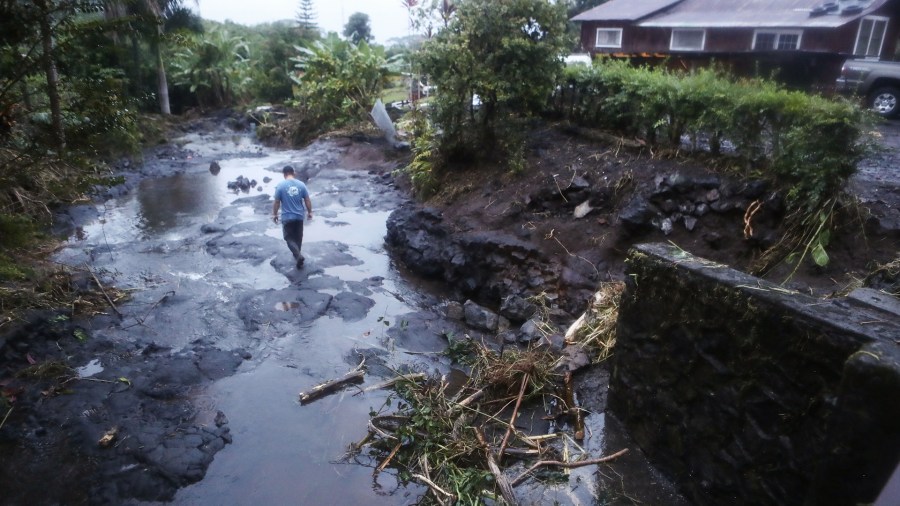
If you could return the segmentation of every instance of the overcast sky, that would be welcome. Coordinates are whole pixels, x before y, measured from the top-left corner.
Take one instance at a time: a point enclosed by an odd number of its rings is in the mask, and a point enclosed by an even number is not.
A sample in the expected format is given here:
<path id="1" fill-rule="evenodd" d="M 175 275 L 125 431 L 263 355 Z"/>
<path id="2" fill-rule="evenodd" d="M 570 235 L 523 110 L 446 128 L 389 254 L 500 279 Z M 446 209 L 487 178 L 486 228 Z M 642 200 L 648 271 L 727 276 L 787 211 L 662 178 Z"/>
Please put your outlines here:
<path id="1" fill-rule="evenodd" d="M 376 42 L 385 43 L 389 38 L 401 37 L 408 34 L 408 20 L 407 11 L 402 7 L 401 0 L 314 0 L 318 24 L 321 29 L 341 33 L 350 15 L 356 12 L 362 12 L 369 15 L 372 34 Z M 223 22 L 227 20 L 246 25 L 250 25 L 287 19 L 295 19 L 299 8 L 300 0 L 199 0 L 200 16 L 205 19 Z"/>

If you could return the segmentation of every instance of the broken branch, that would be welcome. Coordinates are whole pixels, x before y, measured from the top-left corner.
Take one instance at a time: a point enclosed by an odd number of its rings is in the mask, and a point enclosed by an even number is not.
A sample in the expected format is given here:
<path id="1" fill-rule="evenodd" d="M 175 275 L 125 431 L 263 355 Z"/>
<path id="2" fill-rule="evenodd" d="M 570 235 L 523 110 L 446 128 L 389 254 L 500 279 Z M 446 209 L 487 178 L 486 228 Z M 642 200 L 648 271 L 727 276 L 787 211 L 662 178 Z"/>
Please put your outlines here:
<path id="1" fill-rule="evenodd" d="M 511 485 L 507 478 L 503 475 L 495 458 L 482 432 L 479 428 L 475 428 L 475 433 L 478 440 L 484 450 L 489 469 L 494 477 L 496 483 L 505 501 L 511 506 L 516 506 L 518 503 Z M 503 450 L 500 451 L 502 455 Z"/>
<path id="2" fill-rule="evenodd" d="M 299 396 L 301 404 L 306 404 L 317 399 L 335 392 L 339 390 L 348 384 L 361 382 L 364 380 L 365 370 L 354 370 L 337 379 L 330 380 L 314 387 L 307 392 L 301 392 Z"/>
<path id="3" fill-rule="evenodd" d="M 353 395 L 359 395 L 359 394 L 381 389 L 385 389 L 391 387 L 397 383 L 403 381 L 419 381 L 426 378 L 426 373 L 416 373 L 414 374 L 401 375 L 390 380 L 367 387 Z"/>
<path id="4" fill-rule="evenodd" d="M 412 476 L 423 482 L 425 484 L 437 495 L 438 494 L 442 495 L 448 498 L 452 501 L 456 498 L 454 495 L 444 490 L 436 484 L 431 480 L 421 474 L 413 474 Z"/>
<path id="5" fill-rule="evenodd" d="M 529 374 L 525 373 L 523 376 L 520 389 L 514 409 L 506 432 L 502 440 L 498 453 L 499 457 L 501 460 L 509 438 L 514 426 L 515 421 L 529 381 Z"/>
<path id="6" fill-rule="evenodd" d="M 574 436 L 576 440 L 581 441 L 583 440 L 585 431 L 582 411 L 575 403 L 573 379 L 572 377 L 572 373 L 567 371 L 564 376 L 565 392 L 565 401 L 570 412 L 574 417 Z"/>
<path id="7" fill-rule="evenodd" d="M 512 486 L 516 486 L 526 479 L 531 472 L 542 466 L 556 466 L 570 469 L 603 463 L 615 459 L 628 452 L 627 448 L 606 457 L 569 463 L 568 462 L 554 461 L 540 461 L 536 463 L 521 474 L 512 481 Z"/>
<path id="8" fill-rule="evenodd" d="M 402 446 L 402 440 L 395 445 L 395 446 L 383 462 L 378 466 L 377 471 L 383 471 L 387 466 Z"/>
<path id="9" fill-rule="evenodd" d="M 118 316 L 120 320 L 124 317 L 105 290 L 102 284 L 94 272 L 89 265 L 85 263 L 85 266 L 89 272 L 103 295 L 113 310 Z"/>

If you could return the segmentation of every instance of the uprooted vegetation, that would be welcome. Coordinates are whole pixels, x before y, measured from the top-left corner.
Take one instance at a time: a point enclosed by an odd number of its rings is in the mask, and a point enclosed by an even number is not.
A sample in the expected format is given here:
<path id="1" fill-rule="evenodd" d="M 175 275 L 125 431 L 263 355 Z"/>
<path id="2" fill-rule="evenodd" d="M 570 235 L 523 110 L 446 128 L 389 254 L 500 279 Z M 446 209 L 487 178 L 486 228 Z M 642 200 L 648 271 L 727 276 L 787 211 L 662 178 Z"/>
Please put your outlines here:
<path id="1" fill-rule="evenodd" d="M 550 345 L 545 334 L 543 343 L 525 348 L 495 350 L 471 338 L 452 341 L 445 353 L 468 370 L 467 380 L 460 386 L 453 385 L 444 378 L 402 377 L 396 384 L 396 391 L 377 412 L 372 411 L 368 434 L 361 442 L 350 445 L 349 455 L 360 461 L 369 459 L 377 474 L 388 468 L 395 469 L 401 482 L 415 481 L 429 488 L 430 494 L 419 499 L 422 504 L 482 504 L 485 498 L 517 504 L 514 487 L 547 468 L 566 469 L 608 462 L 625 453 L 627 449 L 599 458 L 591 458 L 579 442 L 585 438 L 584 418 L 587 413 L 578 403 L 574 391 L 572 372 L 565 364 L 564 355 Z M 615 338 L 615 320 L 623 283 L 610 283 L 603 286 L 581 319 L 567 332 L 566 345 L 590 350 L 595 362 L 609 358 Z M 540 433 L 530 432 L 518 418 L 526 407 L 543 411 L 542 423 L 548 428 Z M 540 477 L 552 479 L 554 471 L 550 470 Z"/>

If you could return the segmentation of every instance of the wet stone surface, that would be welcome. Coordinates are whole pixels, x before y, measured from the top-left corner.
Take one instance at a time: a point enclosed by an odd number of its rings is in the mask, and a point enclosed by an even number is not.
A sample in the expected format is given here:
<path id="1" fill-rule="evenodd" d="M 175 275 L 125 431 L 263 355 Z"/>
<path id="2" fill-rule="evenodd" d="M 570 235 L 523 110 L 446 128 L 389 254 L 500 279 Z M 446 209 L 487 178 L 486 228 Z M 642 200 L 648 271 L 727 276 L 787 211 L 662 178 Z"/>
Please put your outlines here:
<path id="1" fill-rule="evenodd" d="M 441 316 L 418 308 L 419 295 L 391 265 L 382 247 L 387 215 L 405 199 L 387 177 L 395 163 L 371 155 L 382 148 L 366 143 L 320 141 L 301 151 L 274 152 L 252 144 L 249 133 L 213 130 L 188 131 L 177 147 L 158 148 L 143 167 L 129 167 L 123 186 L 109 191 L 101 201 L 67 210 L 57 218 L 59 233 L 72 235 L 56 260 L 75 266 L 87 265 L 106 286 L 129 290 L 131 298 L 102 314 L 78 322 L 61 313 L 35 315 L 34 322 L 0 337 L 0 381 L 20 398 L 0 432 L 0 474 L 4 504 L 119 504 L 138 501 L 171 501 L 188 504 L 316 502 L 321 483 L 335 480 L 329 461 L 339 458 L 349 441 L 365 434 L 365 411 L 385 400 L 381 392 L 343 402 L 343 394 L 301 409 L 296 398 L 299 391 L 344 373 L 366 356 L 374 380 L 400 370 L 440 371 L 447 365 L 402 354 L 397 347 L 407 345 L 435 353 L 446 345 Z M 303 250 L 306 264 L 299 270 L 282 240 L 280 227 L 271 222 L 271 196 L 286 164 L 293 164 L 310 186 L 316 217 L 307 224 Z M 371 496 L 371 471 L 360 467 L 330 488 L 340 504 Z M 272 465 L 309 478 L 304 484 L 268 470 Z M 421 340 L 407 330 L 420 329 L 419 320 L 434 331 Z M 21 370 L 50 364 L 30 378 Z M 401 497 L 384 496 L 383 504 L 405 503 Z M 256 180 L 257 184 L 244 188 L 229 181 Z M 249 483 L 265 483 L 263 494 Z M 422 311 L 422 319 L 401 316 Z M 209 474 L 213 461 L 224 467 Z M 248 400 L 265 403 L 247 409 Z M 360 168 L 360 159 L 377 160 Z"/>

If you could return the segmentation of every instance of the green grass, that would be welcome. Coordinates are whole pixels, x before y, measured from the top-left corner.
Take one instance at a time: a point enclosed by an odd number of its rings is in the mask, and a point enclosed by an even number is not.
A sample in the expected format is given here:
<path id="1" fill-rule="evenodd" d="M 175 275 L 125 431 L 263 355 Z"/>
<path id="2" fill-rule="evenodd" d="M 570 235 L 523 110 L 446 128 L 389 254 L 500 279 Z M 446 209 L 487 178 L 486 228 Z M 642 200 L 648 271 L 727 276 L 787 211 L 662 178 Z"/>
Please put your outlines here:
<path id="1" fill-rule="evenodd" d="M 403 85 L 385 89 L 382 93 L 381 99 L 384 104 L 388 104 L 399 101 L 408 100 L 409 89 Z"/>

